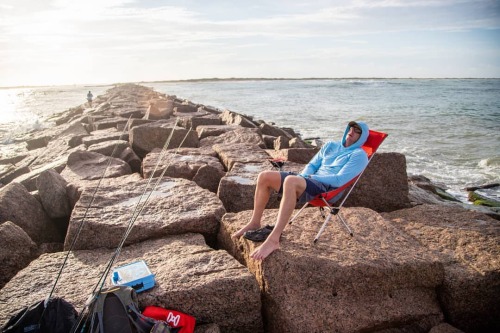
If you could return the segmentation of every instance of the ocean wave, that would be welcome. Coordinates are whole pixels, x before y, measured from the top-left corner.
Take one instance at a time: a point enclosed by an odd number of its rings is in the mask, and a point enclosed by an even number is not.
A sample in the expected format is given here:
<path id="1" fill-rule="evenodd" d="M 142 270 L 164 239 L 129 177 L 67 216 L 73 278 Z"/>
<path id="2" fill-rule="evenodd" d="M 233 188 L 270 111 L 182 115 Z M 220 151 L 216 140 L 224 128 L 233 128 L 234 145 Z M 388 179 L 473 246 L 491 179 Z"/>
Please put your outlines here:
<path id="1" fill-rule="evenodd" d="M 352 85 L 360 85 L 375 86 L 379 86 L 387 84 L 388 82 L 383 80 L 369 79 L 364 79 L 354 80 L 351 79 L 346 81 Z"/>
<path id="2" fill-rule="evenodd" d="M 478 169 L 480 173 L 484 174 L 487 179 L 486 183 L 493 183 L 500 182 L 500 156 L 483 159 L 477 164 Z M 500 193 L 500 189 L 496 190 Z"/>
<path id="3" fill-rule="evenodd" d="M 491 168 L 496 169 L 500 168 L 500 156 L 494 156 L 496 157 L 492 157 L 484 159 L 483 159 L 478 163 L 478 167 L 482 168 L 493 169 Z"/>
<path id="4" fill-rule="evenodd" d="M 53 124 L 44 121 L 38 118 L 34 118 L 29 120 L 1 124 L 0 129 L 0 143 L 6 145 L 14 143 L 18 141 L 17 137 L 23 136 L 27 133 L 36 132 L 53 126 Z"/>

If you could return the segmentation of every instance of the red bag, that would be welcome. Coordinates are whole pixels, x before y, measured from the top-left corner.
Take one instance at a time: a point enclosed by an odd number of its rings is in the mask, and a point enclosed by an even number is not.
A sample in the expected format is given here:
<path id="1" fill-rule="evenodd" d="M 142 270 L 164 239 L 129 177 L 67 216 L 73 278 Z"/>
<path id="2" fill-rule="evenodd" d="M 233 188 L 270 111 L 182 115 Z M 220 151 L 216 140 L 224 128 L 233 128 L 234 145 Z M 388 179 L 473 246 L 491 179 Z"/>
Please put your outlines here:
<path id="1" fill-rule="evenodd" d="M 142 314 L 147 317 L 149 317 L 154 319 L 166 321 L 172 328 L 180 328 L 179 333 L 193 333 L 194 331 L 196 321 L 194 317 L 174 310 L 169 310 L 154 306 L 146 306 Z"/>

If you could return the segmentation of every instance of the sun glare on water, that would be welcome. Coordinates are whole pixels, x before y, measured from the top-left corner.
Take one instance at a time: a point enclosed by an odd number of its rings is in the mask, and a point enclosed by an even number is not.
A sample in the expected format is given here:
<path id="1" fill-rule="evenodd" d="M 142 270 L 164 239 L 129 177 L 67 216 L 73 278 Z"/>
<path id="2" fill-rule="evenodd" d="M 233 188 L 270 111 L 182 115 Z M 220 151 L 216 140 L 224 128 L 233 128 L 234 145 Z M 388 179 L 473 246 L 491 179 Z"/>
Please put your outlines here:
<path id="1" fill-rule="evenodd" d="M 30 104 L 34 97 L 34 93 L 33 89 L 27 88 L 7 88 L 5 89 L 0 89 L 0 144 L 12 143 L 13 138 L 19 134 L 32 130 L 36 130 L 41 128 L 40 117 L 35 113 L 33 111 Z"/>
<path id="2" fill-rule="evenodd" d="M 19 103 L 23 95 L 27 89 L 0 89 L 0 123 L 2 124 L 14 122 L 19 121 L 20 119 L 19 115 L 16 110 Z"/>
<path id="3" fill-rule="evenodd" d="M 36 91 L 30 88 L 8 88 L 4 89 L 0 89 L 0 124 L 12 124 L 12 126 L 22 126 L 20 127 L 31 125 L 39 121 L 39 117 L 36 113 L 37 110 L 33 110 L 32 107 L 33 101 L 36 100 Z"/>

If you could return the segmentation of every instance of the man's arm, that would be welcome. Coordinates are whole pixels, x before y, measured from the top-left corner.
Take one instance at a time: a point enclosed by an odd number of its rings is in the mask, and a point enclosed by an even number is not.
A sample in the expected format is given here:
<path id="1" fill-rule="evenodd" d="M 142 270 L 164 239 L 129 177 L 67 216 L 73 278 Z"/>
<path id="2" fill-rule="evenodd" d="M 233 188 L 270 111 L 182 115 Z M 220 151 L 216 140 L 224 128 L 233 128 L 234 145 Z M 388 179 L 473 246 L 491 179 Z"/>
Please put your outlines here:
<path id="1" fill-rule="evenodd" d="M 316 173 L 316 172 L 321 165 L 323 157 L 329 143 L 325 143 L 320 149 L 313 157 L 305 167 L 299 175 L 304 176 L 304 177 Z"/>
<path id="2" fill-rule="evenodd" d="M 351 154 L 348 161 L 340 170 L 337 174 L 327 175 L 311 175 L 311 178 L 326 184 L 330 184 L 331 186 L 338 187 L 342 186 L 353 178 L 361 173 L 368 163 L 368 159 L 366 153 L 362 149 L 358 149 Z"/>

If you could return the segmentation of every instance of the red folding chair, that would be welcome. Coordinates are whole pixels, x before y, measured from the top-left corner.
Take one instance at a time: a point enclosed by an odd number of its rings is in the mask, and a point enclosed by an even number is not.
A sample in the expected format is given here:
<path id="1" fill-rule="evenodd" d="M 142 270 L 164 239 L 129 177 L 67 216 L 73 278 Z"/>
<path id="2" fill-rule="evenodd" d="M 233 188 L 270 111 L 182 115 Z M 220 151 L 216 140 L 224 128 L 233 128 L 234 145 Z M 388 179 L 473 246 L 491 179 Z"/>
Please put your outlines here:
<path id="1" fill-rule="evenodd" d="M 340 210 L 366 168 L 369 164 L 375 153 L 388 134 L 381 132 L 370 130 L 367 140 L 362 147 L 368 156 L 368 164 L 361 172 L 361 173 L 342 186 L 332 191 L 320 194 L 305 204 L 292 218 L 289 222 L 290 225 L 308 205 L 312 205 L 320 208 L 322 216 L 325 220 L 314 240 L 315 244 L 324 231 L 329 221 L 333 215 L 337 216 L 352 237 L 353 233 L 344 219 L 340 214 Z M 351 187 L 338 206 L 333 206 L 328 202 L 332 202 L 334 203 L 339 200 L 342 194 L 350 185 Z M 329 212 L 325 218 L 324 212 L 327 208 Z"/>

